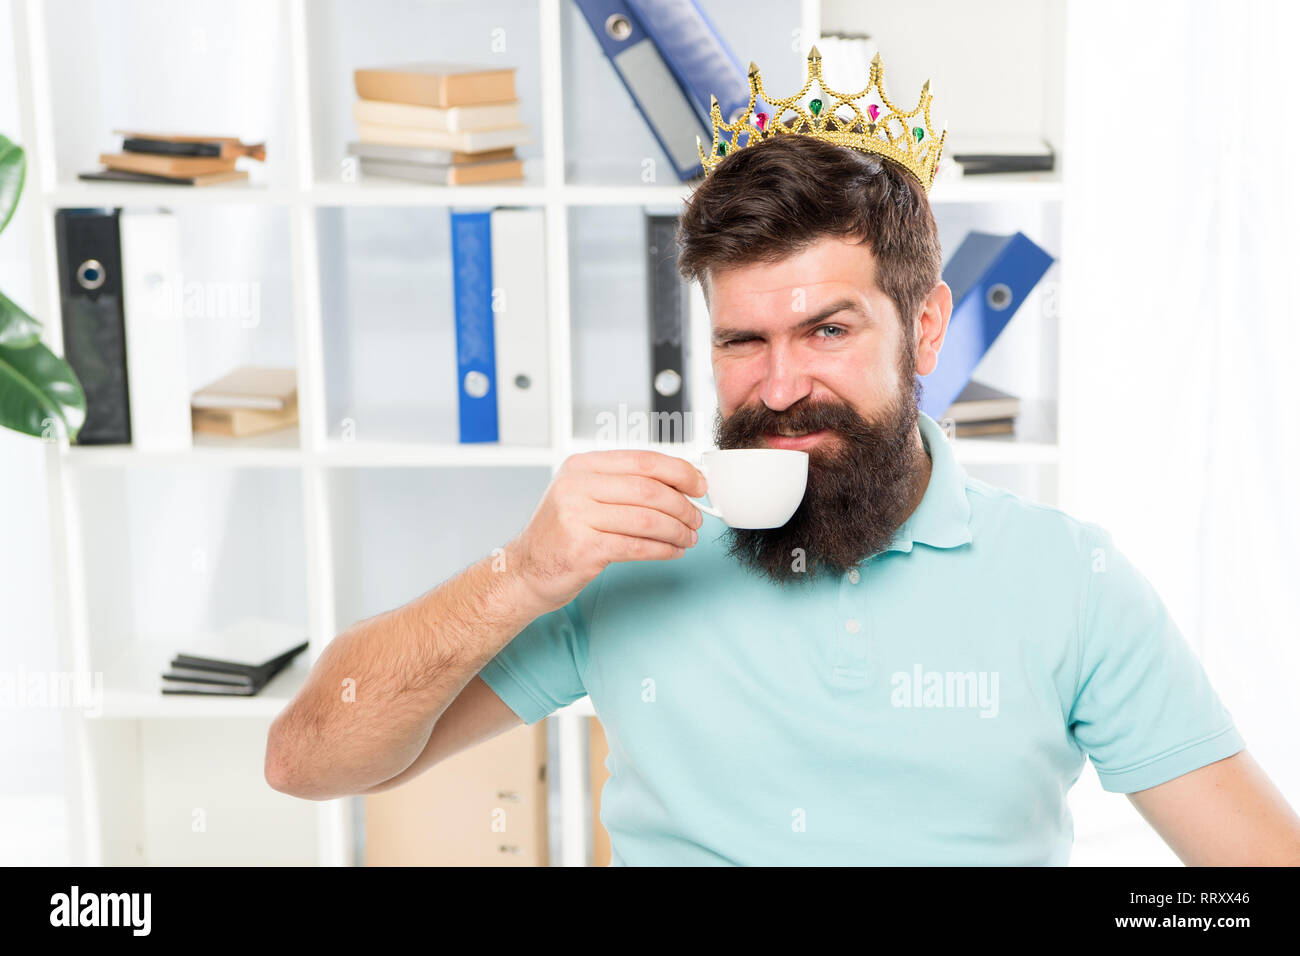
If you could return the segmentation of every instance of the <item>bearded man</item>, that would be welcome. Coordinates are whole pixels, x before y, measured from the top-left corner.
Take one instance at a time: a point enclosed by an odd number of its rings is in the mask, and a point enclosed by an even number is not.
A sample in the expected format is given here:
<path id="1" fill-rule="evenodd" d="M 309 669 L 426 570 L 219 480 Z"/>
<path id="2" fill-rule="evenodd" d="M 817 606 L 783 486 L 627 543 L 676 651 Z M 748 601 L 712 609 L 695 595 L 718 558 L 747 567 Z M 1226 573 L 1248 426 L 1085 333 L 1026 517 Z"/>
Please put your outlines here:
<path id="1" fill-rule="evenodd" d="M 690 502 L 708 491 L 704 476 L 685 459 L 650 451 L 598 451 L 571 457 L 559 468 L 526 527 L 504 549 L 504 570 L 491 555 L 401 608 L 356 624 L 325 649 L 308 681 L 271 728 L 265 775 L 277 790 L 315 800 L 397 787 L 457 751 L 589 696 L 611 746 L 600 811 L 616 865 L 808 864 L 1065 865 L 1074 833 L 1066 795 L 1090 758 L 1106 790 L 1126 794 L 1187 864 L 1300 863 L 1300 821 L 1248 755 L 1230 716 L 1158 596 L 1103 529 L 965 475 L 938 424 L 917 410 L 920 381 L 937 367 L 952 308 L 933 213 L 919 179 L 887 159 L 804 136 L 775 136 L 729 154 L 694 192 L 681 219 L 679 269 L 702 285 L 709 308 L 720 448 L 801 448 L 810 455 L 806 496 L 784 528 L 731 529 Z M 346 677 L 367 691 L 341 706 L 336 689 Z"/>

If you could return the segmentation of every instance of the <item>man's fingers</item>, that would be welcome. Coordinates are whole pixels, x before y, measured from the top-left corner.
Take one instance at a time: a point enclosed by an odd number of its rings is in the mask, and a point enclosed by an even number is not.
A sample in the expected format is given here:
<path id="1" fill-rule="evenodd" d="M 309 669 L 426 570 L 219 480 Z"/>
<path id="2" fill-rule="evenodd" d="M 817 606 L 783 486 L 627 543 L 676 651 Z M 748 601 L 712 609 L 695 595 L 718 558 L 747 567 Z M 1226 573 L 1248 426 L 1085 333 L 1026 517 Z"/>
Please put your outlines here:
<path id="1" fill-rule="evenodd" d="M 587 460 L 591 471 L 608 474 L 639 474 L 654 478 L 692 497 L 699 497 L 706 493 L 707 484 L 702 474 L 689 461 L 651 450 L 611 450 L 588 453 Z"/>
<path id="2" fill-rule="evenodd" d="M 617 552 L 617 557 L 610 560 L 634 561 L 678 559 L 686 554 L 686 548 L 655 540 L 613 533 L 609 533 L 605 537 L 613 542 L 612 549 Z"/>
<path id="3" fill-rule="evenodd" d="M 678 490 L 654 478 L 633 474 L 606 474 L 598 473 L 587 476 L 585 483 L 586 492 L 596 501 L 608 504 L 639 505 L 657 510 L 684 523 L 691 528 L 698 529 L 703 521 L 701 512 Z"/>
<path id="4" fill-rule="evenodd" d="M 590 522 L 591 527 L 599 531 L 649 539 L 684 548 L 693 546 L 699 538 L 695 530 L 677 519 L 655 509 L 633 505 L 616 505 L 597 503 Z"/>

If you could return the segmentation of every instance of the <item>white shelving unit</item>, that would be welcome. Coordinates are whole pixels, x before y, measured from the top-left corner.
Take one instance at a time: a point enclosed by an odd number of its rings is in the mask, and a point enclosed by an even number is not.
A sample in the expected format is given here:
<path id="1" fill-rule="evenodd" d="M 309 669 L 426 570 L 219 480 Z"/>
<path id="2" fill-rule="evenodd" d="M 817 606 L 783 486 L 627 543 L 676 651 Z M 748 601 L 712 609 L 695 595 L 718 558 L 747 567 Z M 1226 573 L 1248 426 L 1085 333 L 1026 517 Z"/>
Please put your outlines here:
<path id="1" fill-rule="evenodd" d="M 45 321 L 47 344 L 62 353 L 53 222 L 57 208 L 161 205 L 187 216 L 238 205 L 285 214 L 301 421 L 298 430 L 241 442 L 200 438 L 191 451 L 153 454 L 126 447 L 49 447 L 47 460 L 61 666 L 70 671 L 105 673 L 104 713 L 93 718 L 73 714 L 65 729 L 73 862 L 88 864 L 182 862 L 195 845 L 204 862 L 260 853 L 271 861 L 352 865 L 354 801 L 257 803 L 261 815 L 221 851 L 183 840 L 171 842 L 137 807 L 185 797 L 179 785 L 170 790 L 158 767 L 181 751 L 185 737 L 219 736 L 236 725 L 253 741 L 301 683 L 310 661 L 285 672 L 258 697 L 245 700 L 164 698 L 156 692 L 156 661 L 128 635 L 125 652 L 111 658 L 102 652 L 107 633 L 86 583 L 100 573 L 87 550 L 86 526 L 100 518 L 86 504 L 88 489 L 136 480 L 133 474 L 235 474 L 239 481 L 290 474 L 301 509 L 302 617 L 310 638 L 310 659 L 356 617 L 339 570 L 340 501 L 352 488 L 397 472 L 453 483 L 459 474 L 552 473 L 568 455 L 596 445 L 575 423 L 575 410 L 591 398 L 592 384 L 575 373 L 577 271 L 571 268 L 573 217 L 620 207 L 680 208 L 689 186 L 614 182 L 574 165 L 565 136 L 587 136 L 569 111 L 583 110 L 582 62 L 602 67 L 586 29 L 566 0 L 516 4 L 536 19 L 536 30 L 515 26 L 514 44 L 535 44 L 536 73 L 519 77 L 520 95 L 540 102 L 540 156 L 529 156 L 525 183 L 444 188 L 368 180 L 345 182 L 321 159 L 342 151 L 326 131 L 351 105 L 328 93 L 322 77 L 369 63 L 338 62 L 344 36 L 376 7 L 345 0 L 329 3 L 287 0 L 261 5 L 282 37 L 286 107 L 268 142 L 273 170 L 262 184 L 191 189 L 77 182 L 66 170 L 69 161 L 89 169 L 95 156 L 61 151 L 61 136 L 83 118 L 57 114 L 51 61 L 62 18 L 76 1 L 13 0 L 23 144 L 27 150 L 32 261 L 38 294 L 33 311 Z M 342 440 L 330 425 L 328 391 L 337 384 L 329 374 L 321 243 L 326 216 L 428 209 L 506 205 L 536 206 L 546 211 L 552 439 L 544 448 L 472 446 L 422 440 Z M 781 76 L 802 77 L 803 55 L 820 32 L 823 10 L 818 0 L 768 0 L 762 17 L 741 0 L 707 0 L 702 4 L 723 30 L 769 31 L 789 62 L 772 67 L 774 89 Z M 592 712 L 586 699 L 558 714 L 561 847 L 555 863 L 580 866 L 589 860 L 584 718 Z M 1059 176 L 1028 175 L 937 183 L 932 198 L 941 222 L 952 213 L 977 217 L 982 204 L 1059 208 L 1063 198 Z M 1035 468 L 1060 464 L 1064 395 L 1044 398 L 1040 426 L 1014 440 L 959 440 L 957 453 L 971 467 Z M 698 422 L 712 422 L 713 388 L 707 361 L 696 360 L 687 374 Z M 696 357 L 708 355 L 708 317 L 697 289 L 693 299 L 690 349 Z M 246 795 L 236 788 L 225 794 L 207 781 L 206 799 L 237 808 Z M 470 5 L 432 4 L 451 30 Z M 408 7 L 379 5 L 374 21 L 398 19 Z M 703 447 L 693 442 L 663 449 L 693 458 Z M 464 566 L 481 554 L 449 554 L 452 565 Z M 227 4 L 212 3 L 210 17 L 223 17 Z M 260 779 L 261 752 L 247 757 Z M 749 51 L 727 33 L 742 60 Z M 1062 334 L 1041 348 L 1061 350 Z M 277 836 L 275 822 L 284 820 L 288 837 Z M 399 37 L 401 21 L 386 26 Z"/>

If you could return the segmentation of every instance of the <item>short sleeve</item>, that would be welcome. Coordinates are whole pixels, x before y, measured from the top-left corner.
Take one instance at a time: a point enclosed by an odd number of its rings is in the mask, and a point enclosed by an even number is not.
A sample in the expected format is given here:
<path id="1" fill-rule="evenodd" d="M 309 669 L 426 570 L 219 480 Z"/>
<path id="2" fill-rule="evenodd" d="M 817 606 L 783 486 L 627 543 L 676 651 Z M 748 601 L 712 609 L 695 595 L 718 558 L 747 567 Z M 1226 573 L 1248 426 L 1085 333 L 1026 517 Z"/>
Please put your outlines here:
<path id="1" fill-rule="evenodd" d="M 600 588 L 605 576 L 603 572 L 566 605 L 536 618 L 482 668 L 478 676 L 527 724 L 532 725 L 557 710 L 583 697 L 587 693 L 583 678 L 586 667 L 590 623 Z"/>
<path id="2" fill-rule="evenodd" d="M 1081 611 L 1079 674 L 1069 720 L 1070 732 L 1092 761 L 1104 790 L 1127 794 L 1147 789 L 1239 752 L 1245 746 L 1229 713 L 1213 690 L 1205 671 L 1151 584 L 1114 544 L 1109 532 L 1092 524 L 1082 540 L 1088 543 L 1085 597 Z"/>

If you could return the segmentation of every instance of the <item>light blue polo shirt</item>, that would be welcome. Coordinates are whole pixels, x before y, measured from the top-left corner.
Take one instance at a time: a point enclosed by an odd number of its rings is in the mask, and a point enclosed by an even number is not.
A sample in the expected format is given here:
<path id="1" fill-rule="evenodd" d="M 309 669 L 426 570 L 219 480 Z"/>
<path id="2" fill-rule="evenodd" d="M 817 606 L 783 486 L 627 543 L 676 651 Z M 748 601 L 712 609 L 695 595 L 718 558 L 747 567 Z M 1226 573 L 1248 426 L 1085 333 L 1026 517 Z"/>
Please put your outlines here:
<path id="1" fill-rule="evenodd" d="M 1066 796 L 1090 756 L 1104 789 L 1121 794 L 1146 789 L 1238 752 L 1245 746 L 1192 651 L 1148 581 L 1115 546 L 1106 530 L 965 475 L 938 424 L 923 414 L 919 426 L 933 466 L 923 501 L 886 549 L 842 576 L 781 587 L 725 556 L 725 525 L 706 515 L 699 542 L 680 560 L 612 564 L 568 605 L 535 620 L 491 661 L 479 675 L 528 725 L 588 694 L 610 742 L 600 819 L 610 835 L 614 865 L 1065 865 L 1074 833 Z"/>

